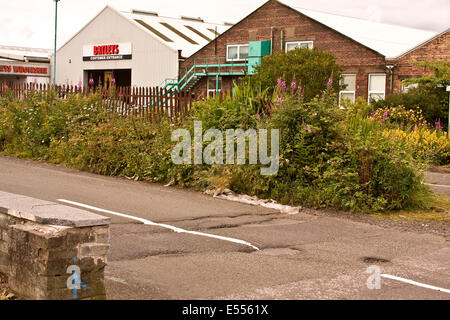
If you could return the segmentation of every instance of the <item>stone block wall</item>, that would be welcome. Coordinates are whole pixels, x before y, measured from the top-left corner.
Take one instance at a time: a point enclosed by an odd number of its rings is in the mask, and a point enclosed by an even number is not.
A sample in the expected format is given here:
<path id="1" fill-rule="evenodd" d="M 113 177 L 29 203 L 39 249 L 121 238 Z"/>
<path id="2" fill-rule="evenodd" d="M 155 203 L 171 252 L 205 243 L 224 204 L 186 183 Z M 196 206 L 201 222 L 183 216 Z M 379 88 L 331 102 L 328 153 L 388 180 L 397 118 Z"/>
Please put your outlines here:
<path id="1" fill-rule="evenodd" d="M 104 270 L 107 262 L 106 258 L 109 248 L 109 219 L 92 213 L 60 205 L 26 197 L 0 192 L 0 271 L 8 276 L 8 286 L 20 296 L 27 299 L 50 300 L 93 299 L 105 299 Z M 80 274 L 75 274 L 75 280 L 78 275 L 80 281 L 74 280 L 73 268 L 79 268 Z"/>

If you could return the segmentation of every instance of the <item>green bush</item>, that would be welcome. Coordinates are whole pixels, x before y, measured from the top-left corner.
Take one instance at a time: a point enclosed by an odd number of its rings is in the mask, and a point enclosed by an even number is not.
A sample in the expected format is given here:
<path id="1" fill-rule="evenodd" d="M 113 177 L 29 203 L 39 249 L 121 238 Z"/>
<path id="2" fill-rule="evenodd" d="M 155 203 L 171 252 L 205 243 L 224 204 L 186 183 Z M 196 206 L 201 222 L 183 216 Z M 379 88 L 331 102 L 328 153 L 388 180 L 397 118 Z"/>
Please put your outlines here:
<path id="1" fill-rule="evenodd" d="M 297 86 L 301 85 L 305 100 L 309 101 L 322 93 L 327 87 L 331 75 L 333 80 L 332 87 L 335 92 L 339 92 L 340 88 L 339 80 L 342 69 L 337 63 L 336 58 L 329 52 L 315 49 L 301 48 L 287 52 L 277 52 L 272 55 L 264 57 L 261 64 L 256 67 L 255 74 L 250 77 L 253 85 L 263 88 L 273 88 L 278 79 L 285 82 L 286 87 L 289 89 L 294 81 Z"/>

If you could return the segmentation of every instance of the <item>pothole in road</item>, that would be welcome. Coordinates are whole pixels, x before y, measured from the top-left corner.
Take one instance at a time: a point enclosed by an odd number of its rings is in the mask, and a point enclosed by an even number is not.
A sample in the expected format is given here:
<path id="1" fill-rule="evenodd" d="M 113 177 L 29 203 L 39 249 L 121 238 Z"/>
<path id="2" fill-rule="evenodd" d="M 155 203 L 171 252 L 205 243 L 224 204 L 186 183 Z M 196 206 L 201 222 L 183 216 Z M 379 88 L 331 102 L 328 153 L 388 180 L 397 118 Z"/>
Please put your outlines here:
<path id="1" fill-rule="evenodd" d="M 391 263 L 391 261 L 383 258 L 377 257 L 363 257 L 362 260 L 364 263 L 371 264 L 378 264 Z"/>

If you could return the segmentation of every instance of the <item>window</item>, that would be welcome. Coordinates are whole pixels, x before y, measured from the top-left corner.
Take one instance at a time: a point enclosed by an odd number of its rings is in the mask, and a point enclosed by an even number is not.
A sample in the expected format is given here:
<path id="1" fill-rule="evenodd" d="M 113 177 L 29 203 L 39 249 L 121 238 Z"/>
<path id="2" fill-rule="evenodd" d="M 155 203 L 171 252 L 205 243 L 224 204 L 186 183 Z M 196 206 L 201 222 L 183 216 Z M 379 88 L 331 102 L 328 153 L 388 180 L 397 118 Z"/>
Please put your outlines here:
<path id="1" fill-rule="evenodd" d="M 313 41 L 301 41 L 299 42 L 287 42 L 286 45 L 286 52 L 293 50 L 294 50 L 297 48 L 307 48 L 312 49 L 313 47 Z"/>
<path id="2" fill-rule="evenodd" d="M 372 99 L 377 100 L 383 99 L 385 98 L 386 78 L 386 74 L 371 74 L 369 75 L 368 92 L 368 99 L 369 103 Z"/>
<path id="3" fill-rule="evenodd" d="M 340 91 L 339 99 L 339 103 L 344 100 L 350 100 L 353 104 L 355 101 L 356 79 L 356 74 L 342 74 L 343 79 L 341 81 L 341 85 L 346 86 L 342 91 Z"/>
<path id="4" fill-rule="evenodd" d="M 208 77 L 207 82 L 207 96 L 210 97 L 214 97 L 216 94 L 216 89 L 217 91 L 217 92 L 221 92 L 222 82 L 222 77 L 220 77 L 218 78 L 218 82 L 217 84 L 216 77 Z M 217 89 L 216 87 L 217 85 Z"/>
<path id="5" fill-rule="evenodd" d="M 406 93 L 407 92 L 411 89 L 413 88 L 417 88 L 418 87 L 418 83 L 415 83 L 407 85 L 406 84 L 403 80 L 402 83 L 402 92 Z"/>
<path id="6" fill-rule="evenodd" d="M 244 60 L 248 58 L 248 44 L 244 44 L 246 45 L 228 45 L 227 48 L 227 61 L 239 61 Z"/>

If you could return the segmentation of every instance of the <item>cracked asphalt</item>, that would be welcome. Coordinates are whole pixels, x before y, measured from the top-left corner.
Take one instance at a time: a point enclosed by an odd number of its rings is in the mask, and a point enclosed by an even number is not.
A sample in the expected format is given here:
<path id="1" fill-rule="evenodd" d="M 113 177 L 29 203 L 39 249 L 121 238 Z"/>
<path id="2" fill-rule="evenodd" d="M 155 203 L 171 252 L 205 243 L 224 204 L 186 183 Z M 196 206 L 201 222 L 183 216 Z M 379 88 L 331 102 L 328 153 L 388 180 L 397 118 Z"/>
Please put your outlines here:
<path id="1" fill-rule="evenodd" d="M 450 294 L 413 285 L 395 280 L 382 278 L 381 290 L 367 289 L 367 267 L 377 264 L 383 273 L 450 290 L 450 230 L 435 233 L 386 224 L 368 223 L 363 220 L 349 219 L 342 215 L 325 214 L 311 210 L 305 210 L 296 215 L 286 215 L 269 209 L 216 199 L 196 192 L 124 179 L 99 176 L 53 165 L 0 157 L 0 190 L 52 201 L 65 199 L 185 229 L 244 240 L 258 247 L 259 252 L 245 245 L 190 234 L 178 233 L 156 226 L 144 225 L 134 220 L 101 213 L 112 218 L 111 231 L 111 249 L 106 270 L 107 299 L 436 299 L 449 300 Z"/>

